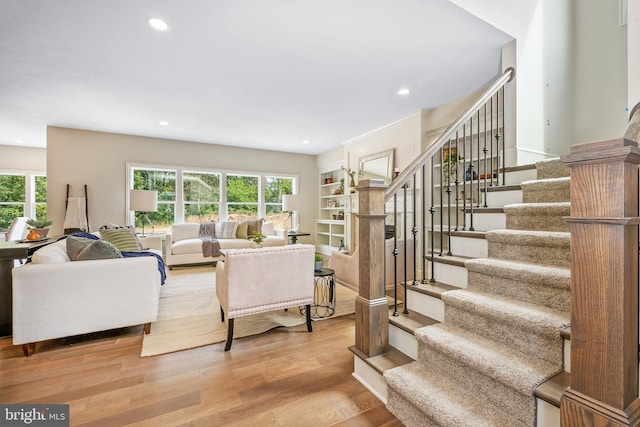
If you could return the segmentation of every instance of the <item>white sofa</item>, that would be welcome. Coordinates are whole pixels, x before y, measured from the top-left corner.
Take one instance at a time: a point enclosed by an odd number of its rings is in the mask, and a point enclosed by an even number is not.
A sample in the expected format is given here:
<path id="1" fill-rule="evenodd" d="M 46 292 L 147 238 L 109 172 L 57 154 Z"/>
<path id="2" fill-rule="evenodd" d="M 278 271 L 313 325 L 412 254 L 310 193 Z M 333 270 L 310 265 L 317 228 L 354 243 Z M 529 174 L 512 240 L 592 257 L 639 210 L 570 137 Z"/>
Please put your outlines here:
<path id="1" fill-rule="evenodd" d="M 169 269 L 176 265 L 182 265 L 208 263 L 219 261 L 223 257 L 204 257 L 202 249 L 202 241 L 199 237 L 200 224 L 196 223 L 187 223 L 183 224 L 173 224 L 171 228 L 171 232 L 167 234 L 165 244 L 165 260 L 166 264 Z M 262 222 L 261 231 L 266 237 L 263 243 L 263 247 L 267 247 L 282 246 L 286 244 L 285 235 L 286 233 L 284 229 L 274 229 L 272 222 Z M 231 249 L 252 248 L 254 242 L 246 238 L 234 237 L 236 238 L 217 238 L 223 250 Z"/>
<path id="2" fill-rule="evenodd" d="M 145 324 L 145 333 L 149 333 L 151 322 L 157 320 L 161 279 L 157 258 L 153 256 L 129 258 L 71 261 L 66 252 L 66 241 L 62 240 L 35 251 L 32 262 L 13 269 L 13 301 L 12 305 L 13 331 L 13 345 L 22 345 L 26 356 L 30 356 L 35 350 L 35 342 L 141 324 Z"/>
<path id="3" fill-rule="evenodd" d="M 225 351 L 230 350 L 233 337 L 234 319 L 241 316 L 306 305 L 306 315 L 307 331 L 312 332 L 310 306 L 314 300 L 314 261 L 315 247 L 311 245 L 296 244 L 287 246 L 256 249 L 242 249 L 227 251 L 224 261 L 218 262 L 216 269 L 216 293 L 220 303 L 222 320 L 224 323 L 226 313 L 228 325 L 228 332 Z"/>

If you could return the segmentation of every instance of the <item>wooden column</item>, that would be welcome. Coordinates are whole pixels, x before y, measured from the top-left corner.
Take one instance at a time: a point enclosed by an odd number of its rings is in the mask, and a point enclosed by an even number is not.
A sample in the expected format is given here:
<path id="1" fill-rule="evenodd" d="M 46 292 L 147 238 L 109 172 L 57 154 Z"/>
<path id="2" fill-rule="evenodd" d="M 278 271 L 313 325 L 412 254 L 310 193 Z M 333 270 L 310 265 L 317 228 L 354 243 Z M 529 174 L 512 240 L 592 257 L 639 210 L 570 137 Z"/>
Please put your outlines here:
<path id="1" fill-rule="evenodd" d="M 359 294 L 355 301 L 356 329 L 355 345 L 357 349 L 369 357 L 383 353 L 388 345 L 388 315 L 389 305 L 385 294 L 384 273 L 384 193 L 387 186 L 380 180 L 362 180 L 357 187 L 359 197 L 358 230 L 359 264 Z"/>
<path id="2" fill-rule="evenodd" d="M 571 169 L 571 216 L 566 220 L 570 223 L 572 264 L 571 269 L 571 384 L 561 399 L 561 421 L 563 426 L 634 426 L 640 422 L 640 402 L 638 396 L 638 168 L 640 153 L 637 142 L 622 138 L 614 140 L 574 145 L 569 155 L 561 158 Z"/>

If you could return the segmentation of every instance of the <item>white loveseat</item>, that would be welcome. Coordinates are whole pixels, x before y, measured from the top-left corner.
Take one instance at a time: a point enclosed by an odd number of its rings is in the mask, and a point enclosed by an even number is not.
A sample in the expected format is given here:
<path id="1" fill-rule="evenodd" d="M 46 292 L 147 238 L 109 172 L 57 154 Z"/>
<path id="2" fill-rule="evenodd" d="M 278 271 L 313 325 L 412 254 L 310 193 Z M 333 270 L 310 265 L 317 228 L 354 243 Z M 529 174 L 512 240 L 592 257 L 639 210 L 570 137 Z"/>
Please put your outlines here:
<path id="1" fill-rule="evenodd" d="M 62 240 L 35 251 L 32 262 L 13 269 L 13 303 L 12 307 L 13 329 L 13 345 L 22 345 L 26 356 L 30 356 L 35 350 L 35 342 L 141 324 L 145 324 L 145 333 L 150 332 L 150 323 L 157 320 L 161 279 L 158 261 L 155 256 L 77 261 L 71 261 L 66 252 L 66 241 Z"/>
<path id="2" fill-rule="evenodd" d="M 171 228 L 171 232 L 167 234 L 165 244 L 165 260 L 166 264 L 169 269 L 176 265 L 184 265 L 216 262 L 224 258 L 220 257 L 204 257 L 202 247 L 202 241 L 199 237 L 200 224 L 196 223 L 187 223 L 183 224 L 173 224 Z M 260 221 L 261 227 L 261 233 L 267 236 L 262 245 L 265 247 L 284 246 L 285 242 L 285 229 L 274 229 L 273 222 L 264 222 Z M 243 236 L 241 237 L 236 235 L 232 238 L 225 238 L 216 236 L 222 250 L 233 249 L 252 248 L 253 241 Z"/>

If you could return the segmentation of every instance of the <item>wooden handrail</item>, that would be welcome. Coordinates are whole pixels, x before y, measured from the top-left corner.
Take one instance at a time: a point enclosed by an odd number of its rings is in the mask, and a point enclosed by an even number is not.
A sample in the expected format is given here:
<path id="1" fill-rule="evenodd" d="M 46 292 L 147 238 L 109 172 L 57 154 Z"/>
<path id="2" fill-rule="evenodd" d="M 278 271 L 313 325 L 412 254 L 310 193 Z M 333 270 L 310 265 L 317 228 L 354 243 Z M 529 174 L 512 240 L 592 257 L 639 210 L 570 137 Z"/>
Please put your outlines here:
<path id="1" fill-rule="evenodd" d="M 439 137 L 423 152 L 412 161 L 409 166 L 402 171 L 390 184 L 386 190 L 384 200 L 386 202 L 405 185 L 407 181 L 413 177 L 427 160 L 431 158 L 454 134 L 465 123 L 477 112 L 479 108 L 483 105 L 503 87 L 515 78 L 515 68 L 509 67 L 504 72 L 492 85 L 488 87 L 472 106 L 459 115 L 457 119 L 445 130 L 443 134 Z"/>

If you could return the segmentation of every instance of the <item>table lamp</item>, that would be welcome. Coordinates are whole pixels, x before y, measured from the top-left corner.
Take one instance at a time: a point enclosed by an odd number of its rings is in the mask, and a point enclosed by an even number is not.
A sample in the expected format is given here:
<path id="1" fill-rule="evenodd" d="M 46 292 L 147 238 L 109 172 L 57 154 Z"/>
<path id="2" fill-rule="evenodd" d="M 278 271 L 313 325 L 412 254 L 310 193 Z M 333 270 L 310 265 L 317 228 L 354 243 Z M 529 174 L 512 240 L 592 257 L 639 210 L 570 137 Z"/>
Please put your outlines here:
<path id="1" fill-rule="evenodd" d="M 287 233 L 290 233 L 296 230 L 297 225 L 294 230 L 293 223 L 293 212 L 297 212 L 299 209 L 299 205 L 300 203 L 298 194 L 286 194 L 282 196 L 282 207 L 283 211 L 289 212 L 288 219 L 290 222 L 290 228 Z M 286 226 L 286 220 L 285 222 L 285 228 Z"/>
<path id="2" fill-rule="evenodd" d="M 142 221 L 142 233 L 141 237 L 146 237 L 145 232 L 145 222 L 153 226 L 147 215 L 148 212 L 157 212 L 157 191 L 153 190 L 130 190 L 129 206 L 129 210 L 135 212 L 140 212 L 143 214 Z"/>

